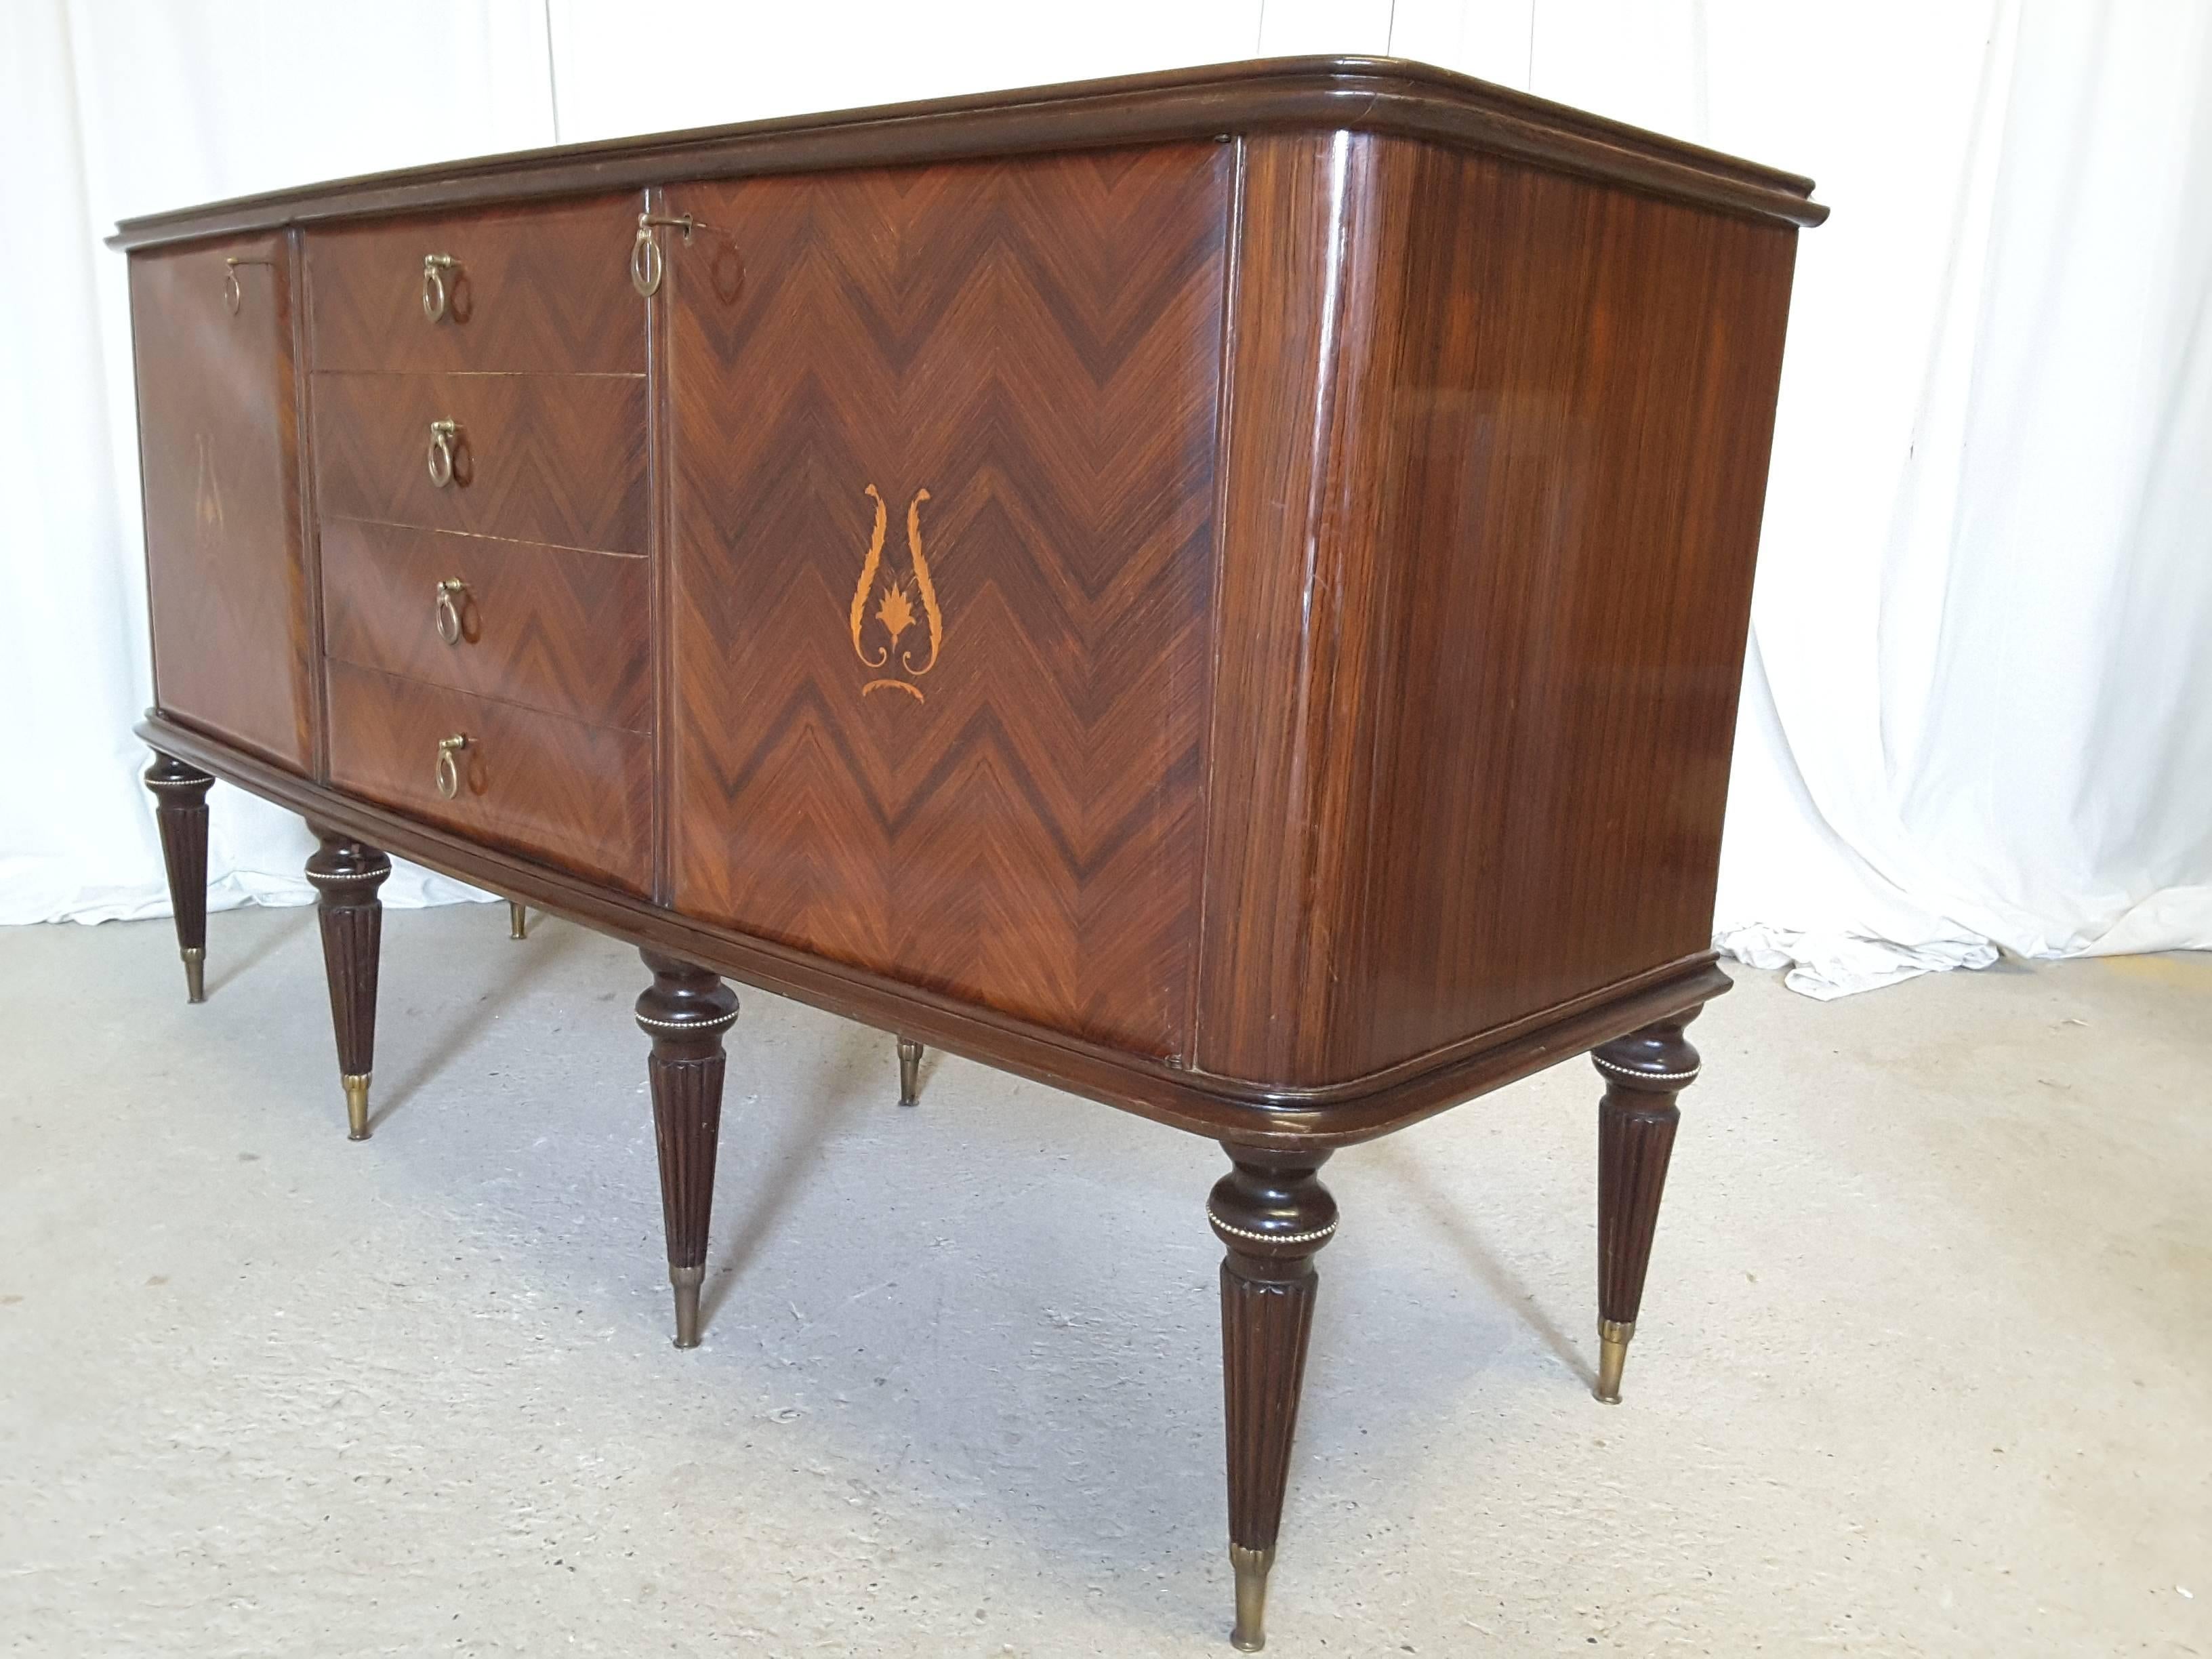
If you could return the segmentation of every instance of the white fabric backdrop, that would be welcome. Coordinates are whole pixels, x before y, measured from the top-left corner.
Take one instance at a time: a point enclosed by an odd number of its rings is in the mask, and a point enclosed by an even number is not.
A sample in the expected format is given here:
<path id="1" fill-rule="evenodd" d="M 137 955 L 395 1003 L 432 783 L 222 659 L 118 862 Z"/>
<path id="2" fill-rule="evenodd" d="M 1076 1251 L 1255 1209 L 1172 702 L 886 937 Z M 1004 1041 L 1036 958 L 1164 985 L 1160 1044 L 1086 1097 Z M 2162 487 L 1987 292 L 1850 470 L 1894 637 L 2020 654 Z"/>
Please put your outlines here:
<path id="1" fill-rule="evenodd" d="M 1722 941 L 1818 995 L 1996 955 L 2212 946 L 2212 659 L 2192 648 L 2212 625 L 2212 9 L 2193 0 L 1869 0 L 1815 7 L 1734 0 L 1133 0 L 1099 9 L 1004 3 L 827 3 L 807 9 L 657 0 L 651 21 L 690 42 L 674 63 L 650 49 L 638 9 L 613 0 L 418 0 L 368 7 L 207 0 L 17 0 L 0 15 L 0 201 L 16 256 L 0 264 L 0 349 L 11 388 L 1 434 L 0 696 L 27 715 L 0 732 L 0 921 L 156 913 L 165 902 L 131 722 L 149 699 L 123 262 L 97 241 L 118 216 L 258 188 L 477 152 L 1260 54 L 1395 51 L 1814 175 L 1834 219 L 1802 240 L 1720 895 Z M 213 902 L 304 901 L 297 820 L 217 788 Z M 386 889 L 401 903 L 461 892 L 417 872 Z"/>

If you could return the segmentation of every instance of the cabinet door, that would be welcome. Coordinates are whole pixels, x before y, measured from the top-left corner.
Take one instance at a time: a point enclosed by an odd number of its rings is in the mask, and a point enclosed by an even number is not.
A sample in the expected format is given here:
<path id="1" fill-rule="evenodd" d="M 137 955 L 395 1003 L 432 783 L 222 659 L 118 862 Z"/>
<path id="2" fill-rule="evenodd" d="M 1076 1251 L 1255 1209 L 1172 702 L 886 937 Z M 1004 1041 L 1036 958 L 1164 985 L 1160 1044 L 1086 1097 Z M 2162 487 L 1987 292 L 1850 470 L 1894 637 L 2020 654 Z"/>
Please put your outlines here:
<path id="1" fill-rule="evenodd" d="M 280 235 L 133 254 L 130 267 L 156 702 L 162 713 L 305 772 L 313 765 L 314 723 L 312 611 L 301 532 L 290 252 Z"/>
<path id="2" fill-rule="evenodd" d="M 674 688 L 670 869 L 674 904 L 687 912 L 1060 1029 L 1156 1056 L 1185 1052 L 1198 902 L 1213 543 L 1215 442 L 1232 149 L 1212 143 L 703 184 L 670 190 L 666 211 L 694 219 L 689 240 L 665 230 L 674 531 L 668 585 Z"/>

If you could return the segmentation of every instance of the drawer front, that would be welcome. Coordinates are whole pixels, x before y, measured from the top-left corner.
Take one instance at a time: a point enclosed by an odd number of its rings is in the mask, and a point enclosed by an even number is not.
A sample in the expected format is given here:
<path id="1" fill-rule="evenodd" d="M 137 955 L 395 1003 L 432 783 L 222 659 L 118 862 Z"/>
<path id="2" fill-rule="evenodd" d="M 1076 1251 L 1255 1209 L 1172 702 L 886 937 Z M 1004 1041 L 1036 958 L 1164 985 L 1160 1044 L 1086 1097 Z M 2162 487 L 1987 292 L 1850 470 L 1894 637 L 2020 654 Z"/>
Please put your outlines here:
<path id="1" fill-rule="evenodd" d="M 592 724 L 641 731 L 651 726 L 647 575 L 645 559 L 346 520 L 326 522 L 321 538 L 326 653 L 333 659 Z"/>
<path id="2" fill-rule="evenodd" d="M 645 381 L 640 377 L 349 374 L 319 374 L 313 377 L 314 461 L 319 514 L 614 552 L 646 553 L 648 499 Z M 431 469 L 434 428 L 449 422 L 450 481 L 436 483 Z"/>
<path id="3" fill-rule="evenodd" d="M 509 208 L 416 217 L 307 233 L 311 363 L 315 369 L 534 371 L 641 374 L 646 367 L 645 301 L 633 289 L 628 270 L 642 197 L 627 195 L 548 207 Z M 453 262 L 434 267 L 434 283 L 426 279 L 425 258 Z"/>
<path id="4" fill-rule="evenodd" d="M 161 711 L 306 773 L 313 765 L 315 711 L 312 599 L 301 530 L 290 246 L 282 235 L 133 254 L 130 271 L 155 699 Z"/>
<path id="5" fill-rule="evenodd" d="M 650 887 L 652 740 L 646 735 L 599 727 L 342 663 L 329 663 L 331 782 L 338 788 L 641 895 Z M 455 796 L 447 799 L 437 787 L 440 741 L 457 735 L 468 740 L 457 754 Z"/>

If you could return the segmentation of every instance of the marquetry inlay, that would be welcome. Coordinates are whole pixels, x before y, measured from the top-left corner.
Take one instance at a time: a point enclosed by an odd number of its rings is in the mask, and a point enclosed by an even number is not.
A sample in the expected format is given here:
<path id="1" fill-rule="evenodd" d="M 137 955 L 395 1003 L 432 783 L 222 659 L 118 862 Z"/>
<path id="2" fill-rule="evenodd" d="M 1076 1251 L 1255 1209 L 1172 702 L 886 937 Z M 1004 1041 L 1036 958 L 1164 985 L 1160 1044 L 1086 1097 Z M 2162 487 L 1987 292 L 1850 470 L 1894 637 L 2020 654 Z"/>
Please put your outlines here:
<path id="1" fill-rule="evenodd" d="M 849 623 L 854 648 L 862 665 L 872 670 L 893 665 L 893 674 L 869 680 L 860 688 L 863 697 L 880 690 L 898 690 L 921 702 L 925 695 L 915 681 L 935 666 L 941 647 L 944 623 L 921 536 L 920 507 L 932 497 L 927 489 L 917 490 L 908 506 L 906 529 L 910 565 L 905 572 L 884 569 L 883 557 L 888 527 L 887 507 L 873 483 L 864 491 L 874 501 L 873 528 L 851 605 Z M 920 621 L 927 623 L 928 647 L 927 658 L 917 665 L 911 646 L 902 648 L 899 639 Z M 870 645 L 879 639 L 872 656 Z"/>

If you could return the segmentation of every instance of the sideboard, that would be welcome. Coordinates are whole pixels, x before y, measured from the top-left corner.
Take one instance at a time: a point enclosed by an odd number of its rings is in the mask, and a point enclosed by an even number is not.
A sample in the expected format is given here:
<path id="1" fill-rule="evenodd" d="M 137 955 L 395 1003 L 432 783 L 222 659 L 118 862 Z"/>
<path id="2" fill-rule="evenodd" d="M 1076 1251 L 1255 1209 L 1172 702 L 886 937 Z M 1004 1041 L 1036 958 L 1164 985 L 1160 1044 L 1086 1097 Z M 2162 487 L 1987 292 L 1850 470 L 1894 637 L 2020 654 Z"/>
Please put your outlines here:
<path id="1" fill-rule="evenodd" d="M 394 854 L 635 944 L 679 1346 L 696 1342 L 734 979 L 895 1033 L 905 1101 L 927 1042 L 1221 1142 L 1231 1162 L 1204 1206 L 1218 1240 L 1235 1643 L 1259 1647 L 1322 1250 L 1339 1218 L 1319 1172 L 1329 1154 L 1584 1052 L 1599 1070 L 1599 1398 L 1618 1399 L 1701 1005 L 1727 987 L 1709 946 L 1715 873 L 1797 229 L 1821 222 L 1809 182 L 1420 65 L 1341 58 L 1257 63 L 546 150 L 353 179 L 126 221 L 112 240 L 129 251 L 156 704 L 142 726 L 190 996 L 203 994 L 209 787 L 218 778 L 306 816 L 349 1131 L 369 1133 L 382 884 Z"/>

